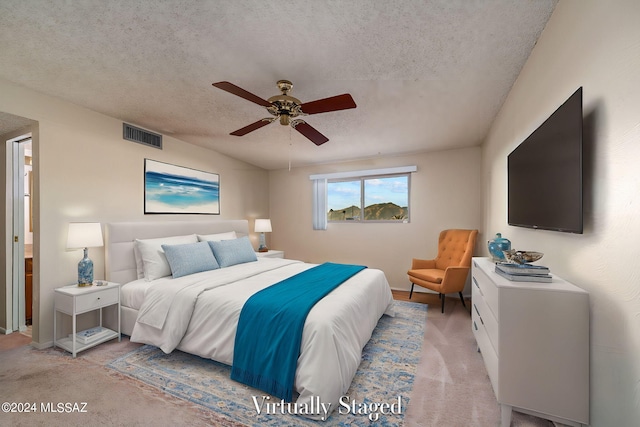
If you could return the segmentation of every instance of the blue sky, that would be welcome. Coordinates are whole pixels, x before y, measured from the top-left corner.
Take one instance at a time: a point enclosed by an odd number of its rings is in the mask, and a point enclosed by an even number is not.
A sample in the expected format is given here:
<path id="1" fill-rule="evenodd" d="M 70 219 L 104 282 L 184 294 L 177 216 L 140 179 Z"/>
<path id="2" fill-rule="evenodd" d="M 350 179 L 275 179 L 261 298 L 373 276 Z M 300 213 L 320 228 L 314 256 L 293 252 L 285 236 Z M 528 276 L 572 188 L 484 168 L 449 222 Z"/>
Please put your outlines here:
<path id="1" fill-rule="evenodd" d="M 401 207 L 408 206 L 408 176 L 397 176 L 399 177 L 375 178 L 365 180 L 365 206 L 378 203 L 392 202 Z M 360 206 L 360 180 L 355 181 L 328 182 L 328 209 L 341 209 L 353 205 Z"/>

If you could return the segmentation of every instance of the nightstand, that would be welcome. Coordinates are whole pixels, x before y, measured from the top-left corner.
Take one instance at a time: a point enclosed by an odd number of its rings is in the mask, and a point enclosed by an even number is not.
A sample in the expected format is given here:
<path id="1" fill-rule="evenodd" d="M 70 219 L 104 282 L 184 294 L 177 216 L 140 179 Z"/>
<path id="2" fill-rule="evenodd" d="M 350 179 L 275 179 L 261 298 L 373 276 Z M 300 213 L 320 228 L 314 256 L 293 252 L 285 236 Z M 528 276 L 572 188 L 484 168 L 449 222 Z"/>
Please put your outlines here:
<path id="1" fill-rule="evenodd" d="M 74 359 L 77 353 L 109 340 L 116 338 L 121 339 L 120 304 L 120 284 L 107 281 L 107 285 L 101 286 L 93 285 L 89 287 L 79 287 L 75 285 L 67 286 L 55 289 L 54 302 L 54 334 L 53 345 L 60 347 L 72 353 Z M 99 325 L 103 331 L 92 337 L 87 338 L 85 343 L 77 336 L 76 321 L 77 315 L 98 309 L 100 313 Z M 118 321 L 117 331 L 102 327 L 102 308 L 117 305 Z M 72 317 L 72 336 L 57 339 L 57 321 L 58 313 L 66 314 Z"/>
<path id="2" fill-rule="evenodd" d="M 284 251 L 274 250 L 270 250 L 267 252 L 256 252 L 257 257 L 277 258 L 284 258 Z"/>

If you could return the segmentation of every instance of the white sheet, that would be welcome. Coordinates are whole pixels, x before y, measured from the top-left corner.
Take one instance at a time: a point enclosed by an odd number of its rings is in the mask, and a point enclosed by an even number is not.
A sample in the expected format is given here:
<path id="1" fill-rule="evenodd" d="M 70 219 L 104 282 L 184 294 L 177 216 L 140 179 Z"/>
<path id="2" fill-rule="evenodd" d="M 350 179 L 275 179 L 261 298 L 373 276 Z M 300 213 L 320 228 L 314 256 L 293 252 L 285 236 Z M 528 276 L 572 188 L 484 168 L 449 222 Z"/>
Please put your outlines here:
<path id="1" fill-rule="evenodd" d="M 139 310 L 143 303 L 146 292 L 155 282 L 149 282 L 142 278 L 126 284 L 121 287 L 121 305 L 127 307 Z"/>
<path id="2" fill-rule="evenodd" d="M 196 274 L 176 279 L 164 279 L 150 287 L 140 312 L 150 319 L 147 323 L 160 324 L 164 316 L 163 328 L 159 329 L 137 321 L 130 340 L 154 345 L 170 352 L 176 346 L 180 350 L 231 365 L 237 323 L 243 303 L 257 291 L 314 266 L 306 263 L 274 258 L 259 258 L 259 261 Z M 387 280 L 381 270 L 365 269 L 336 289 L 315 305 L 306 319 L 295 383 L 298 394 L 297 404 L 310 404 L 311 400 L 319 398 L 321 403 L 331 403 L 331 410 L 337 409 L 339 399 L 348 389 L 360 363 L 362 349 L 369 339 L 380 317 L 385 313 L 392 315 L 392 297 Z"/>

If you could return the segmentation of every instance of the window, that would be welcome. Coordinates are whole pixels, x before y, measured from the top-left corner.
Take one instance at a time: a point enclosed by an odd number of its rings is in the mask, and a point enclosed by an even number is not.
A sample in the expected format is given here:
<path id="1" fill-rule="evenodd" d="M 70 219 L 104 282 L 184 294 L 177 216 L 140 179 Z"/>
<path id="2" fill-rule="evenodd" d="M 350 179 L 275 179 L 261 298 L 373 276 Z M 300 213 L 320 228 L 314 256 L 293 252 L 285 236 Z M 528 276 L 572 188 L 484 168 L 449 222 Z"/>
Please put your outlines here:
<path id="1" fill-rule="evenodd" d="M 409 222 L 409 208 L 410 175 L 417 170 L 416 166 L 399 167 L 382 169 L 310 175 L 313 182 L 313 229 L 318 230 L 326 230 L 328 222 Z"/>
<path id="2" fill-rule="evenodd" d="M 361 180 L 351 181 L 328 181 L 327 186 L 327 207 L 328 205 L 327 220 L 329 221 L 360 220 L 361 208 Z"/>
<path id="3" fill-rule="evenodd" d="M 409 221 L 409 184 L 410 174 L 393 175 L 393 176 L 386 175 L 345 180 L 336 179 L 327 181 L 327 204 L 328 208 L 327 217 L 328 222 L 341 221 L 388 221 L 405 222 Z"/>

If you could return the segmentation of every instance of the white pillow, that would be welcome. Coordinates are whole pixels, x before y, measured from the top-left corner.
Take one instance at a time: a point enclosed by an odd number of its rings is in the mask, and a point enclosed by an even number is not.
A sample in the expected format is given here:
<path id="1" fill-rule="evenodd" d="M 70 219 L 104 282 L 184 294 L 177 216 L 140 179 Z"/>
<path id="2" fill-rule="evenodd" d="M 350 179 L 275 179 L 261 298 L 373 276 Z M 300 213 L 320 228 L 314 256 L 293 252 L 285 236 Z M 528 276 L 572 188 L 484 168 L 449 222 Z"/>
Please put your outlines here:
<path id="1" fill-rule="evenodd" d="M 139 253 L 142 264 L 143 275 L 146 281 L 151 281 L 163 277 L 172 275 L 171 270 L 162 247 L 163 244 L 172 245 L 178 244 L 197 243 L 198 241 L 196 234 L 191 235 L 167 237 L 152 239 L 135 239 L 135 246 Z"/>
<path id="2" fill-rule="evenodd" d="M 136 263 L 137 277 L 137 279 L 143 279 L 144 277 L 144 269 L 142 257 L 139 250 L 137 243 L 134 242 L 134 255 Z"/>
<path id="3" fill-rule="evenodd" d="M 230 231 L 232 232 L 219 233 L 215 234 L 203 235 L 197 235 L 198 241 L 216 241 L 229 240 L 236 239 L 237 235 L 235 231 Z"/>

